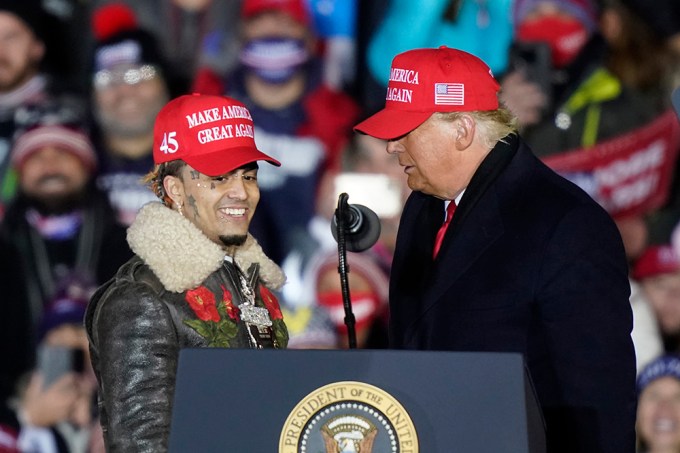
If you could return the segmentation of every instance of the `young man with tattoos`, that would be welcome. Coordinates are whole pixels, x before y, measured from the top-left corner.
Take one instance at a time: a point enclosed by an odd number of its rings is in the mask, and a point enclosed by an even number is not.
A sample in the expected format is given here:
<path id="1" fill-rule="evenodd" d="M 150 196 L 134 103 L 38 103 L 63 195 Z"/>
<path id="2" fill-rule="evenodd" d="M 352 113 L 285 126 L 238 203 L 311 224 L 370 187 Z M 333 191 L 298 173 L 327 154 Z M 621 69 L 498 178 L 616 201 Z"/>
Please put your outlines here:
<path id="1" fill-rule="evenodd" d="M 179 349 L 188 347 L 285 348 L 289 337 L 276 298 L 271 292 L 284 284 L 285 276 L 278 266 L 266 256 L 248 230 L 260 197 L 257 177 L 259 160 L 279 166 L 279 162 L 259 151 L 255 146 L 253 123 L 249 112 L 243 104 L 229 97 L 193 94 L 171 100 L 160 112 L 155 123 L 153 152 L 155 167 L 145 178 L 161 201 L 147 204 L 140 211 L 128 231 L 128 241 L 136 256 L 123 266 L 114 278 L 99 289 L 91 299 L 86 317 L 92 361 L 99 383 L 99 402 L 107 452 L 145 451 L 162 452 L 167 450 Z"/>

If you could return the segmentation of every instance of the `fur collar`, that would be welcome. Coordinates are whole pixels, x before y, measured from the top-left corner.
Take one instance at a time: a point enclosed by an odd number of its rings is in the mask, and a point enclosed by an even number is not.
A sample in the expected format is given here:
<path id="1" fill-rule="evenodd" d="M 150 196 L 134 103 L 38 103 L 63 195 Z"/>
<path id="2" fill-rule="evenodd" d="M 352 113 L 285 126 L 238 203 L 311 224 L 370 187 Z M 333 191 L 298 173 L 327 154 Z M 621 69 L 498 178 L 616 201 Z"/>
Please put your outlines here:
<path id="1" fill-rule="evenodd" d="M 127 232 L 127 239 L 131 248 L 151 269 L 168 291 L 182 292 L 196 287 L 222 265 L 225 253 L 221 247 L 210 240 L 192 223 L 177 212 L 158 202 L 151 202 L 142 207 Z M 285 276 L 280 268 L 268 258 L 252 235 L 248 234 L 247 242 L 237 250 L 234 259 L 241 269 L 246 270 L 254 263 L 260 263 L 260 277 L 264 284 L 273 289 L 279 289 L 285 282 Z"/>

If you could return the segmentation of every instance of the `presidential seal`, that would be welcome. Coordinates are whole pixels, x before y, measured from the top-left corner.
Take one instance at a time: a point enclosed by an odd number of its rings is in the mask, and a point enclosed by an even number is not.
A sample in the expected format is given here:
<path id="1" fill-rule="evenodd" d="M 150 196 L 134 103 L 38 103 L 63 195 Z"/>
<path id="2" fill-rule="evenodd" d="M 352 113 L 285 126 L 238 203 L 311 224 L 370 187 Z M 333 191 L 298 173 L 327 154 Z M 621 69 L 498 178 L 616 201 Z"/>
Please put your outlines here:
<path id="1" fill-rule="evenodd" d="M 405 409 L 396 399 L 382 389 L 365 383 L 352 381 L 344 381 L 326 385 L 313 391 L 297 404 L 288 417 L 281 432 L 278 453 L 418 453 L 418 441 L 414 425 Z"/>

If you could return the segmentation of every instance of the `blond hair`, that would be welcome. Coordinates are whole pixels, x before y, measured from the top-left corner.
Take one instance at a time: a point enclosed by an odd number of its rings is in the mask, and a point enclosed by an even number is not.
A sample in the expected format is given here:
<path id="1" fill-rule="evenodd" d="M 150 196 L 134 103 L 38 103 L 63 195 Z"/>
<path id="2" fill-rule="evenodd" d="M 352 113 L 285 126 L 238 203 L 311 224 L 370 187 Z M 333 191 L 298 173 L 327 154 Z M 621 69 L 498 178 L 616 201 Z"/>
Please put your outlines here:
<path id="1" fill-rule="evenodd" d="M 474 119 L 481 138 L 489 148 L 493 148 L 498 141 L 500 141 L 509 134 L 517 134 L 518 128 L 518 124 L 517 117 L 508 109 L 504 105 L 495 110 L 485 111 L 455 112 L 446 112 L 436 113 L 439 119 L 449 122 L 452 122 L 460 118 L 464 115 L 469 115 Z"/>

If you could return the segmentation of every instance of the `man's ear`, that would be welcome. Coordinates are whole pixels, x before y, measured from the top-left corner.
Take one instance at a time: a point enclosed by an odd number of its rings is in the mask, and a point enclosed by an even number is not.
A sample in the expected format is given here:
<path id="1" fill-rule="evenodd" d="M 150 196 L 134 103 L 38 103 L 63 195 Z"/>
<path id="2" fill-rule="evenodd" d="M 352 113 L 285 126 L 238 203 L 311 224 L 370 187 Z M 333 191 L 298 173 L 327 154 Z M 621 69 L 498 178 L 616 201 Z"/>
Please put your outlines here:
<path id="1" fill-rule="evenodd" d="M 469 115 L 463 114 L 453 123 L 454 127 L 455 146 L 457 150 L 463 150 L 468 148 L 472 143 L 474 138 L 476 125 L 474 119 Z"/>
<path id="2" fill-rule="evenodd" d="M 182 180 L 178 177 L 169 175 L 163 179 L 163 185 L 166 195 L 171 198 L 175 206 L 182 206 L 184 203 L 184 188 Z"/>

